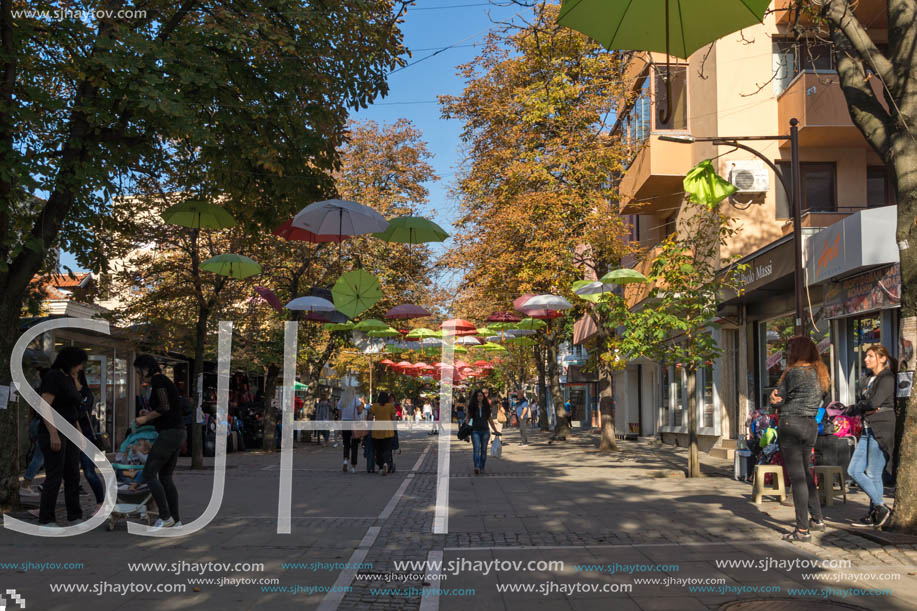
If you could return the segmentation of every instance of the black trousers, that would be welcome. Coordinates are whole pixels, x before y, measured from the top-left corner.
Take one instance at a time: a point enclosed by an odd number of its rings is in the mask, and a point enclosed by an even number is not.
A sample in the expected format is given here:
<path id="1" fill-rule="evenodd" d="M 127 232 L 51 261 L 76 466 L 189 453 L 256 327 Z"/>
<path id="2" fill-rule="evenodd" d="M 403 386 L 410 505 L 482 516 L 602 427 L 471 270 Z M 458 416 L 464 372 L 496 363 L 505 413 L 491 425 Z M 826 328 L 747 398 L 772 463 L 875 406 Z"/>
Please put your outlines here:
<path id="1" fill-rule="evenodd" d="M 384 463 L 391 467 L 393 463 L 392 455 L 393 437 L 387 438 L 374 438 L 373 441 L 376 465 L 381 469 Z"/>
<path id="2" fill-rule="evenodd" d="M 152 446 L 149 456 L 143 470 L 143 480 L 148 486 L 157 506 L 160 519 L 167 520 L 171 517 L 180 522 L 178 493 L 172 477 L 181 449 L 186 437 L 186 432 L 184 428 L 162 430 Z"/>
<path id="3" fill-rule="evenodd" d="M 62 481 L 64 486 L 64 495 L 68 521 L 74 521 L 82 519 L 82 511 L 79 498 L 80 470 L 80 451 L 76 445 L 60 433 L 61 447 L 57 452 L 52 451 L 50 445 L 50 435 L 43 423 L 39 426 L 38 443 L 44 456 L 46 479 L 42 489 L 40 500 L 39 519 L 39 524 L 47 524 L 55 521 L 56 506 L 58 495 Z"/>
<path id="4" fill-rule="evenodd" d="M 810 467 L 810 458 L 817 438 L 818 428 L 814 418 L 795 416 L 784 416 L 780 418 L 778 432 L 778 443 L 782 454 L 784 465 L 790 478 L 796 514 L 796 529 L 801 530 L 809 530 L 809 517 L 822 521 L 822 515 L 818 493 Z"/>
<path id="5" fill-rule="evenodd" d="M 349 460 L 350 464 L 355 467 L 357 463 L 358 450 L 359 450 L 361 439 L 353 436 L 353 431 L 349 430 L 342 430 L 343 452 L 343 460 Z"/>

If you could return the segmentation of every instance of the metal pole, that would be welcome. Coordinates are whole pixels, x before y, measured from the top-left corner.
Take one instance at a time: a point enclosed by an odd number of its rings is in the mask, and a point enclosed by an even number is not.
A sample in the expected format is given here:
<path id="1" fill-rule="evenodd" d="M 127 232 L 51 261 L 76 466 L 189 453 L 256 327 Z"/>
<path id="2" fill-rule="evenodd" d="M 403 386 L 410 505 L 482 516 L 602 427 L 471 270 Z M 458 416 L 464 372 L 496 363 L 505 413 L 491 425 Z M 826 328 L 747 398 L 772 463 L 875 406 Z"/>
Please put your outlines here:
<path id="1" fill-rule="evenodd" d="M 796 335 L 805 335 L 803 298 L 804 284 L 802 253 L 802 236 L 801 217 L 802 197 L 801 170 L 799 156 L 798 129 L 798 121 L 795 117 L 790 122 L 791 158 L 792 193 L 791 204 L 793 211 L 793 224 L 795 267 L 795 323 L 794 327 Z"/>

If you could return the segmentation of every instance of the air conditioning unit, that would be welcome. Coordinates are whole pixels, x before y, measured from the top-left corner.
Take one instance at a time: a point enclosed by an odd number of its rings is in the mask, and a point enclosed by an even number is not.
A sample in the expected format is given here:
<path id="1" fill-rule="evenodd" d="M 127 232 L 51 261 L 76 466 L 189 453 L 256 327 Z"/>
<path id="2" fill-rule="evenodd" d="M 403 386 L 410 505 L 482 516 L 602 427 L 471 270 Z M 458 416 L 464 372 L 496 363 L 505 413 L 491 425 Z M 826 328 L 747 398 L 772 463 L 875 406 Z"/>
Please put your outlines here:
<path id="1" fill-rule="evenodd" d="M 758 193 L 767 192 L 769 188 L 769 173 L 767 168 L 761 160 L 741 160 L 732 162 L 732 166 L 729 172 L 729 179 L 730 183 L 737 187 L 737 192 L 742 193 Z"/>

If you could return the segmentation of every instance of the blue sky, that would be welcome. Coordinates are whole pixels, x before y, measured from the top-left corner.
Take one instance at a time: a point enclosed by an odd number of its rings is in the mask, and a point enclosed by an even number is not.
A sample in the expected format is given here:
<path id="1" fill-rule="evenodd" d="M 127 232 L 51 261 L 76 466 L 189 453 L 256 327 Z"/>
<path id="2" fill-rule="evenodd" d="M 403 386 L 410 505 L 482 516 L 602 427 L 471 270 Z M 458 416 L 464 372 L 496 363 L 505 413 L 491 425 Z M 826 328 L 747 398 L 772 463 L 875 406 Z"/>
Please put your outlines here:
<path id="1" fill-rule="evenodd" d="M 525 8 L 515 5 L 503 6 L 482 0 L 417 0 L 415 6 L 408 8 L 402 27 L 406 47 L 414 54 L 407 63 L 418 62 L 389 76 L 389 94 L 368 108 L 352 115 L 355 120 L 372 120 L 382 123 L 392 123 L 400 118 L 408 118 L 421 130 L 433 157 L 431 162 L 440 181 L 426 185 L 430 192 L 429 210 L 436 212 L 436 221 L 452 234 L 451 223 L 456 217 L 456 203 L 449 199 L 449 189 L 454 183 L 454 176 L 460 162 L 459 154 L 461 122 L 442 120 L 437 95 L 462 93 L 464 81 L 457 73 L 457 66 L 471 61 L 480 52 L 485 35 L 495 25 L 492 21 L 508 21 Z M 64 252 L 61 264 L 77 269 L 73 256 Z M 448 242 L 435 246 L 434 252 L 438 253 L 448 246 Z M 433 55 L 436 51 L 452 45 L 456 46 Z"/>

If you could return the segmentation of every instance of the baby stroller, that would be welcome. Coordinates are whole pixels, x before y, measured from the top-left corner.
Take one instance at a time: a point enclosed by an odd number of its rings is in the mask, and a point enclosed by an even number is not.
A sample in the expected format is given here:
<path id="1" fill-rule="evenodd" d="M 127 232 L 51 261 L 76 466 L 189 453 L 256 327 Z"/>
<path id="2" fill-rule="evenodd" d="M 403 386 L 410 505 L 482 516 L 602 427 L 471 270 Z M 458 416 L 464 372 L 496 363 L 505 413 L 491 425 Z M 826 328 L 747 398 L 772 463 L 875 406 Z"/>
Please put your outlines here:
<path id="1" fill-rule="evenodd" d="M 122 519 L 138 518 L 150 525 L 150 519 L 148 506 L 153 497 L 146 483 L 142 483 L 137 488 L 132 490 L 120 485 L 117 494 L 117 501 L 106 523 L 107 531 L 113 531 Z M 124 440 L 116 457 L 126 456 L 131 445 L 140 440 L 147 440 L 152 444 L 159 435 L 154 426 L 146 425 L 135 428 Z M 143 465 L 113 462 L 112 466 L 116 473 L 123 475 L 129 471 L 142 470 Z"/>

